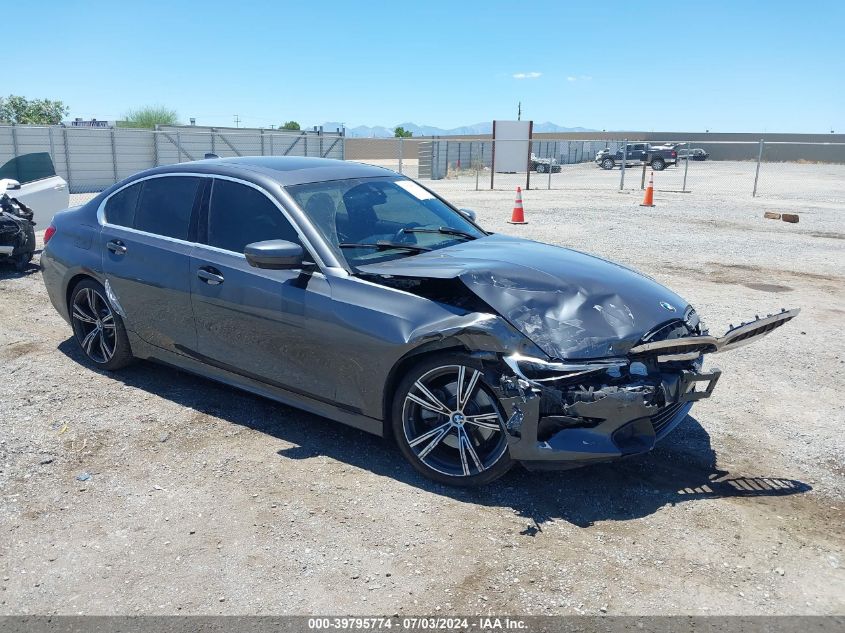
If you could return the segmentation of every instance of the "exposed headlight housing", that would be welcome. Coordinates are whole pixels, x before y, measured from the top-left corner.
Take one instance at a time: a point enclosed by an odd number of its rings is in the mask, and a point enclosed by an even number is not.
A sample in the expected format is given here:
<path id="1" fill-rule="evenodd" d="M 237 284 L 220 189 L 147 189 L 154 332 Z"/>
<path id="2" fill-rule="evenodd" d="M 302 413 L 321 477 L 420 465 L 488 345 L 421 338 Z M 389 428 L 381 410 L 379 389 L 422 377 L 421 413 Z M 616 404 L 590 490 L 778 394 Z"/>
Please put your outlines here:
<path id="1" fill-rule="evenodd" d="M 608 359 L 573 363 L 557 362 L 551 362 L 538 358 L 515 354 L 504 358 L 505 362 L 518 377 L 530 383 L 542 383 L 571 378 L 603 372 L 609 372 L 613 375 L 618 375 L 621 368 L 625 367 L 630 363 L 625 359 Z"/>

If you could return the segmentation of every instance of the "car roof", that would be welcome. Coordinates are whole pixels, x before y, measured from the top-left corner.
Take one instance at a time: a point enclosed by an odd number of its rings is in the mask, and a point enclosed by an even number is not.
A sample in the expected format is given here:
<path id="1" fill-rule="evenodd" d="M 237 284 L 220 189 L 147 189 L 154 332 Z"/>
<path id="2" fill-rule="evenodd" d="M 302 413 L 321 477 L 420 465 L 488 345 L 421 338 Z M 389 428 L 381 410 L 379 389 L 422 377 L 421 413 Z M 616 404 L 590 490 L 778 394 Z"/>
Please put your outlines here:
<path id="1" fill-rule="evenodd" d="M 284 186 L 343 179 L 394 176 L 399 175 L 386 168 L 349 161 L 306 157 L 248 156 L 242 157 L 214 158 L 159 167 L 147 173 L 171 173 L 188 172 L 218 174 L 233 176 L 262 176 Z"/>

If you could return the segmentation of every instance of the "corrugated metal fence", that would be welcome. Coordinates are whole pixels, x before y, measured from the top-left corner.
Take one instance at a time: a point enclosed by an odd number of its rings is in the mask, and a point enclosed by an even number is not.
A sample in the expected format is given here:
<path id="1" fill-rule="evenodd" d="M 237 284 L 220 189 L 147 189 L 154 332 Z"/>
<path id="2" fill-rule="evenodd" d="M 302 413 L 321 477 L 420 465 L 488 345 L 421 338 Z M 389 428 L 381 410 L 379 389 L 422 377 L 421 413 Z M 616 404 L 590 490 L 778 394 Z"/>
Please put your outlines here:
<path id="1" fill-rule="evenodd" d="M 157 130 L 146 130 L 126 128 L 83 128 L 21 125 L 17 126 L 0 126 L 0 165 L 18 155 L 37 152 L 50 152 L 58 174 L 67 180 L 72 193 L 98 192 L 139 171 L 156 166 L 202 159 L 207 152 L 215 153 L 222 157 L 254 155 L 275 156 L 305 156 L 344 159 L 344 138 L 342 134 L 313 132 L 285 133 L 268 130 L 248 129 L 238 130 L 210 128 L 168 127 Z"/>

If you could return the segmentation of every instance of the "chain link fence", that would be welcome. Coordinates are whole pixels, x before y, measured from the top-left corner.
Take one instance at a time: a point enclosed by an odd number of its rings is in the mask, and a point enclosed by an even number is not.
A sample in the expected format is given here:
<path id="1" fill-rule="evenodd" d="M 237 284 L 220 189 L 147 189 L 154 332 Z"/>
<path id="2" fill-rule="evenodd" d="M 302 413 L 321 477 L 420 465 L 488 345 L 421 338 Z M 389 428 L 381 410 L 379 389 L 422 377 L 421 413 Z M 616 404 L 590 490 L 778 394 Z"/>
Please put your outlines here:
<path id="1" fill-rule="evenodd" d="M 58 174 L 68 182 L 71 193 L 98 192 L 131 175 L 148 168 L 203 159 L 206 153 L 213 153 L 222 157 L 259 155 L 266 156 L 302 156 L 344 159 L 344 138 L 343 134 L 314 132 L 286 133 L 267 130 L 239 130 L 210 128 L 168 127 L 157 130 L 145 130 L 126 128 L 78 128 L 58 126 L 0 126 L 0 164 L 19 155 L 49 151 Z"/>
<path id="2" fill-rule="evenodd" d="M 524 169 L 509 172 L 493 171 L 495 151 L 511 152 L 515 143 L 526 149 L 525 141 L 468 139 L 368 139 L 367 150 L 357 152 L 355 160 L 381 165 L 430 184 L 444 185 L 450 190 L 513 190 L 518 186 L 527 189 L 590 190 L 623 191 L 644 190 L 653 174 L 655 191 L 668 193 L 720 192 L 738 196 L 845 201 L 845 143 L 773 142 L 692 140 L 672 143 L 657 152 L 655 143 L 627 139 L 603 140 L 533 139 L 526 154 Z M 653 169 L 648 158 L 642 159 L 641 147 L 651 151 L 651 160 L 660 156 L 665 164 L 664 169 Z M 603 168 L 596 154 L 604 150 L 615 159 L 611 168 Z"/>
<path id="3" fill-rule="evenodd" d="M 740 196 L 827 201 L 842 204 L 845 199 L 845 143 L 693 140 L 671 143 L 675 155 L 662 170 L 654 170 L 636 156 L 627 156 L 628 148 L 647 147 L 649 142 L 621 138 L 609 140 L 534 139 L 531 143 L 474 138 L 419 139 L 415 138 L 348 139 L 340 132 L 305 131 L 296 133 L 257 129 L 164 127 L 158 130 L 24 126 L 0 126 L 0 165 L 15 156 L 38 152 L 50 152 L 58 174 L 68 181 L 71 193 L 97 192 L 135 173 L 151 167 L 202 159 L 207 152 L 223 156 L 307 156 L 353 160 L 383 166 L 431 185 L 459 191 L 482 190 L 548 189 L 582 191 L 632 191 L 645 189 L 653 170 L 655 190 L 668 193 L 722 193 Z M 509 172 L 493 170 L 495 152 L 525 153 L 525 167 Z M 612 168 L 605 170 L 595 158 L 602 150 L 615 158 Z"/>

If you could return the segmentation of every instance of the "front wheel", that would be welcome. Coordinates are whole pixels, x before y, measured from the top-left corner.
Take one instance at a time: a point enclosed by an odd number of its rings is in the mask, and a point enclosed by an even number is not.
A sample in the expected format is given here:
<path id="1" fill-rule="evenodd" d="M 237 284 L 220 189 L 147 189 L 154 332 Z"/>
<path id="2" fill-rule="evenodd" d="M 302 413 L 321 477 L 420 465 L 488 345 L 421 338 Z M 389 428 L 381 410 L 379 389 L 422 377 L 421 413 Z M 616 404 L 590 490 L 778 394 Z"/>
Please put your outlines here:
<path id="1" fill-rule="evenodd" d="M 543 164 L 538 164 L 536 167 L 536 172 L 539 173 L 545 173 L 546 171 L 546 166 Z"/>
<path id="2" fill-rule="evenodd" d="M 481 366 L 477 361 L 461 354 L 449 354 L 428 359 L 413 367 L 402 380 L 395 395 L 392 411 L 392 428 L 400 450 L 416 470 L 430 479 L 443 484 L 468 487 L 490 483 L 505 474 L 514 463 L 509 457 L 502 408 L 491 388 L 485 382 Z"/>
<path id="3" fill-rule="evenodd" d="M 614 160 L 610 158 L 604 158 L 601 163 L 601 167 L 606 170 L 610 170 L 614 168 L 615 164 Z"/>

